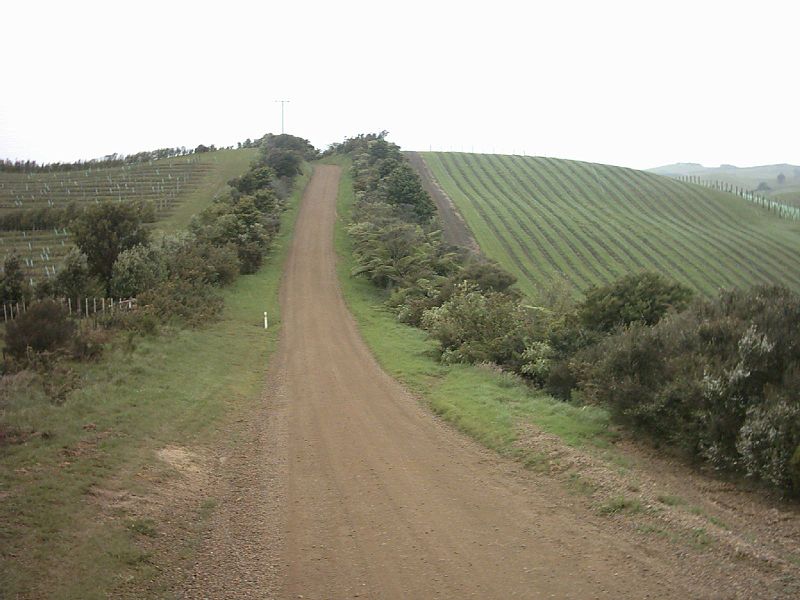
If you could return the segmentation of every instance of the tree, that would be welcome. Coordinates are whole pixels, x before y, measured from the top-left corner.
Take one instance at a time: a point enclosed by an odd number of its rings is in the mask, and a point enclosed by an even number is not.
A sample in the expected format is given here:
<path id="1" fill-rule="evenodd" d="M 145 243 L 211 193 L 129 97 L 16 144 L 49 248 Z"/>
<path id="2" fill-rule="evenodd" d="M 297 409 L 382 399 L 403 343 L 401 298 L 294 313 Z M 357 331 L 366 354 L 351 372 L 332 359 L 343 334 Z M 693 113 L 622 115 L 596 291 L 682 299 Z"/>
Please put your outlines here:
<path id="1" fill-rule="evenodd" d="M 293 177 L 301 173 L 302 158 L 296 151 L 277 148 L 275 148 L 268 151 L 264 157 L 264 161 L 268 167 L 272 168 L 278 177 Z"/>
<path id="2" fill-rule="evenodd" d="M 777 177 L 777 181 L 779 185 L 783 185 L 785 182 L 786 178 L 784 174 L 783 173 L 779 173 Z"/>
<path id="3" fill-rule="evenodd" d="M 650 325 L 656 324 L 670 308 L 681 310 L 686 307 L 693 294 L 692 290 L 679 283 L 670 281 L 659 274 L 646 272 L 624 276 L 607 286 L 590 288 L 587 292 L 585 300 L 578 306 L 578 314 L 584 326 L 593 330 L 609 332 L 619 326 L 635 323 Z"/>
<path id="4" fill-rule="evenodd" d="M 93 294 L 94 289 L 97 285 L 89 274 L 86 256 L 77 250 L 72 248 L 64 260 L 64 264 L 54 279 L 53 290 L 55 295 L 70 298 L 79 298 L 88 296 Z"/>
<path id="5" fill-rule="evenodd" d="M 15 304 L 22 301 L 29 296 L 30 291 L 25 281 L 25 277 L 22 268 L 20 258 L 17 254 L 11 254 L 5 259 L 2 276 L 0 279 L 0 301 L 9 304 Z"/>
<path id="6" fill-rule="evenodd" d="M 78 219 L 73 227 L 76 246 L 86 255 L 89 272 L 100 278 L 109 294 L 111 293 L 111 281 L 114 264 L 120 253 L 139 244 L 147 244 L 148 234 L 142 225 L 139 211 L 131 204 L 106 202 L 91 207 Z"/>
<path id="7" fill-rule="evenodd" d="M 390 204 L 399 205 L 407 205 L 420 221 L 426 221 L 435 213 L 435 207 L 430 197 L 424 189 L 416 172 L 407 164 L 399 164 L 383 181 L 387 200 Z"/>

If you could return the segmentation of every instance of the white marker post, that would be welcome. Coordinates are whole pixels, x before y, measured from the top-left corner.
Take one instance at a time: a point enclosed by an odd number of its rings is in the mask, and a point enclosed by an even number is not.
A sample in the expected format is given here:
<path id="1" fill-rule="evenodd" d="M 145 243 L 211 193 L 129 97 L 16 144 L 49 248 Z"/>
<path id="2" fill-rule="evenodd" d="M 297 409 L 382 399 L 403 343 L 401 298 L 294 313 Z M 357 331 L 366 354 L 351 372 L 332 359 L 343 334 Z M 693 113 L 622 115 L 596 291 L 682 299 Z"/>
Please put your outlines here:
<path id="1" fill-rule="evenodd" d="M 265 330 L 268 329 L 269 322 L 268 321 L 268 314 L 265 310 L 264 315 L 264 328 Z"/>

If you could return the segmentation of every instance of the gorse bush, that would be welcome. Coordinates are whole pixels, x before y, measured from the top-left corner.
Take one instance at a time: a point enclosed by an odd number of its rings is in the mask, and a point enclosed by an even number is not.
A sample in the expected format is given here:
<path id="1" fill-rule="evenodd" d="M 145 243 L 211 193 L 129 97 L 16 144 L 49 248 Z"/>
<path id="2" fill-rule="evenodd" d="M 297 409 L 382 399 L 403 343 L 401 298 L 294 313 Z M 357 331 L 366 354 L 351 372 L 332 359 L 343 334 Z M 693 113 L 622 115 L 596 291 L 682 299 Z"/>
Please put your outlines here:
<path id="1" fill-rule="evenodd" d="M 30 352 L 34 354 L 53 351 L 66 346 L 72 339 L 75 333 L 75 324 L 68 316 L 68 311 L 59 303 L 52 300 L 44 300 L 31 305 L 28 310 L 17 318 L 7 323 L 5 335 L 5 352 L 17 359 L 24 359 Z"/>
<path id="2" fill-rule="evenodd" d="M 673 282 L 658 274 L 647 272 L 623 276 L 608 286 L 587 289 L 585 300 L 578 306 L 578 315 L 584 326 L 590 329 L 607 332 L 617 327 L 634 323 L 652 325 L 658 322 L 669 309 L 681 310 L 686 307 L 693 294 L 692 290 L 676 282 Z"/>
<path id="3" fill-rule="evenodd" d="M 513 297 L 499 292 L 484 293 L 473 284 L 463 283 L 458 286 L 452 296 L 440 306 L 426 310 L 422 317 L 422 326 L 441 344 L 443 362 L 481 363 L 488 362 L 513 368 L 522 365 L 528 329 L 528 320 L 526 312 Z"/>
<path id="4" fill-rule="evenodd" d="M 715 300 L 698 301 L 682 313 L 669 315 L 652 327 L 636 322 L 576 355 L 573 364 L 585 396 L 610 407 L 620 420 L 652 437 L 681 447 L 721 469 L 739 471 L 790 490 L 795 484 L 790 465 L 800 440 L 800 296 L 780 287 L 764 287 L 746 291 L 724 292 Z"/>

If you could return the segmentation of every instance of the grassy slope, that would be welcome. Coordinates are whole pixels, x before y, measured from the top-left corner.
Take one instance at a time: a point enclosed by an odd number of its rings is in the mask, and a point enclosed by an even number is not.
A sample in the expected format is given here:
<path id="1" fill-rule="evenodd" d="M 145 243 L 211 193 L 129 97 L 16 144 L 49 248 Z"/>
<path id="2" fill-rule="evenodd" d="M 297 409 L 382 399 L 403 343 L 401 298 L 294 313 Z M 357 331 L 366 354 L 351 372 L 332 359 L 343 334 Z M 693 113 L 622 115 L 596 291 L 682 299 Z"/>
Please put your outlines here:
<path id="1" fill-rule="evenodd" d="M 345 171 L 340 187 L 335 241 L 338 258 L 339 280 L 348 306 L 355 317 L 365 340 L 384 369 L 408 388 L 425 399 L 432 409 L 462 430 L 486 445 L 506 455 L 514 455 L 526 461 L 538 462 L 541 457 L 524 455 L 514 446 L 520 423 L 533 423 L 544 430 L 558 435 L 572 445 L 607 446 L 610 437 L 607 414 L 600 409 L 588 407 L 580 408 L 555 400 L 539 392 L 532 391 L 513 377 L 482 368 L 464 365 L 444 366 L 435 360 L 435 345 L 421 330 L 399 323 L 383 305 L 385 297 L 367 281 L 350 275 L 354 263 L 351 244 L 345 228 L 350 221 L 354 198 L 351 177 L 346 173 L 347 163 L 342 161 Z"/>
<path id="2" fill-rule="evenodd" d="M 538 286 L 548 286 L 556 276 L 565 278 L 577 292 L 593 284 L 604 284 L 625 273 L 647 270 L 659 271 L 706 294 L 712 294 L 719 288 L 777 282 L 800 290 L 800 265 L 795 256 L 800 244 L 800 223 L 781 220 L 737 197 L 631 169 L 564 160 L 509 156 L 430 152 L 423 155 L 437 179 L 461 211 L 484 251 L 518 276 L 522 290 L 534 298 Z"/>
<path id="3" fill-rule="evenodd" d="M 182 330 L 150 339 L 138 339 L 133 351 L 120 344 L 96 364 L 77 366 L 84 383 L 62 406 L 51 405 L 38 393 L 23 394 L 0 415 L 9 424 L 48 433 L 47 438 L 36 436 L 24 444 L 2 448 L 0 471 L 0 587 L 10 598 L 21 592 L 26 597 L 100 598 L 125 578 L 147 578 L 152 568 L 137 548 L 135 536 L 125 519 L 100 520 L 97 508 L 88 502 L 86 493 L 92 486 L 147 495 L 147 483 L 137 474 L 159 462 L 154 452 L 168 444 L 192 447 L 213 444 L 219 423 L 243 413 L 260 397 L 269 355 L 276 345 L 279 324 L 278 288 L 301 193 L 308 179 L 308 173 L 299 182 L 289 210 L 283 216 L 283 229 L 263 267 L 257 274 L 240 277 L 232 287 L 224 291 L 225 309 L 221 320 L 201 330 Z M 262 311 L 270 310 L 271 329 L 263 331 Z M 85 449 L 75 457 L 63 449 Z M 97 429 L 88 432 L 82 426 L 92 422 Z"/>
<path id="4" fill-rule="evenodd" d="M 225 191 L 229 180 L 242 174 L 249 168 L 250 164 L 257 156 L 258 149 L 239 149 L 237 150 L 223 150 L 196 156 L 202 156 L 201 161 L 213 165 L 214 169 L 203 176 L 202 187 L 185 195 L 181 202 L 172 214 L 157 223 L 157 228 L 162 231 L 173 231 L 185 229 L 192 216 L 210 204 L 215 196 Z"/>
<path id="5" fill-rule="evenodd" d="M 112 182 L 118 183 L 123 175 L 130 176 L 145 168 L 152 178 L 152 172 L 163 163 L 177 165 L 190 161 L 195 165 L 204 165 L 208 167 L 206 171 L 193 176 L 190 185 L 179 195 L 179 201 L 173 209 L 157 213 L 158 220 L 154 226 L 157 231 L 170 232 L 185 229 L 192 215 L 211 203 L 214 197 L 225 190 L 229 180 L 245 172 L 257 154 L 257 149 L 240 149 L 236 150 L 221 150 L 209 153 L 164 159 L 142 166 L 134 166 L 132 171 L 119 168 L 103 169 L 94 172 L 93 177 L 99 177 L 105 186 L 105 177 L 110 177 Z M 5 255 L 15 252 L 24 258 L 34 260 L 33 268 L 25 267 L 26 273 L 36 279 L 44 277 L 44 266 L 58 268 L 64 256 L 72 246 L 69 236 L 48 229 L 43 231 L 0 231 L 0 261 Z M 84 171 L 61 173 L 36 173 L 29 178 L 18 174 L 0 173 L 0 180 L 6 179 L 5 184 L 10 185 L 9 180 L 23 178 L 30 183 L 32 191 L 38 190 L 46 182 L 51 182 L 55 178 L 73 178 L 79 182 L 83 181 Z M 65 203 L 70 199 L 63 195 L 58 198 L 59 203 Z M 42 253 L 47 248 L 48 261 L 43 260 Z M 38 206 L 47 206 L 41 198 Z M 139 181 L 140 188 L 148 186 Z M 12 207 L 3 210 L 18 210 Z M 158 197 L 151 194 L 150 199 Z"/>

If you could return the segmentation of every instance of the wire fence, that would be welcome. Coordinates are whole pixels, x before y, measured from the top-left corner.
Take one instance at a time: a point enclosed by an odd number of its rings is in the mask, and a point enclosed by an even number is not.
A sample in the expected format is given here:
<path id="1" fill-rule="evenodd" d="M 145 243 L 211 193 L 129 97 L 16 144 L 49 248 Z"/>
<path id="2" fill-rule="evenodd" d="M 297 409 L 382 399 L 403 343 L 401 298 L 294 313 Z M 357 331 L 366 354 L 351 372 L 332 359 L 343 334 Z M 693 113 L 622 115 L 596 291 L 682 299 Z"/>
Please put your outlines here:
<path id="1" fill-rule="evenodd" d="M 90 297 L 73 297 L 56 299 L 67 309 L 69 316 L 76 318 L 90 318 L 98 315 L 111 314 L 117 311 L 128 311 L 135 310 L 137 305 L 136 298 Z M 36 301 L 29 303 L 24 300 L 16 303 L 3 303 L 3 309 L 4 323 L 12 320 L 27 312 Z"/>

